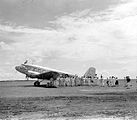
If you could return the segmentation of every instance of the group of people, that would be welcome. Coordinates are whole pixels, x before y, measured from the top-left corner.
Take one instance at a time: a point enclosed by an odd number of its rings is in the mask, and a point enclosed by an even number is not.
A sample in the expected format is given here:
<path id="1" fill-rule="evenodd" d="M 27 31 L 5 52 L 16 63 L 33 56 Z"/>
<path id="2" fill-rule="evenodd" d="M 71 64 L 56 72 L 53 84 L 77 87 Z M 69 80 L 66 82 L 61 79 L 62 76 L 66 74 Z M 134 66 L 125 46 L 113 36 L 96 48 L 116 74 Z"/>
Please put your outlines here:
<path id="1" fill-rule="evenodd" d="M 108 86 L 106 87 L 116 87 L 120 85 L 120 83 L 121 85 L 120 80 L 118 80 L 118 77 L 112 76 L 111 76 L 107 78 L 105 80 L 101 74 L 100 78 L 95 75 L 95 77 L 91 78 L 93 77 L 88 77 L 82 76 L 84 77 L 78 77 L 77 75 L 75 76 L 62 76 L 58 77 L 54 84 L 55 84 L 55 86 L 61 87 L 65 87 L 69 86 L 67 87 L 80 86 L 93 86 L 97 85 L 96 86 L 104 87 Z M 129 76 L 126 76 L 125 79 L 125 86 L 132 86 L 130 85 L 131 81 L 130 83 L 131 80 Z"/>
<path id="2" fill-rule="evenodd" d="M 111 86 L 112 87 L 120 85 L 119 84 L 118 78 L 114 76 L 109 76 L 111 77 L 107 78 L 107 86 Z"/>
<path id="3" fill-rule="evenodd" d="M 56 86 L 62 87 L 67 86 L 76 86 L 79 79 L 78 76 L 72 76 L 74 77 L 70 76 L 60 76 L 60 78 L 59 76 L 55 82 Z"/>
<path id="4" fill-rule="evenodd" d="M 64 76 L 66 77 L 62 76 L 58 77 L 56 81 L 55 80 L 55 85 L 58 86 L 62 87 L 67 86 L 86 86 L 95 85 L 103 87 L 104 86 L 112 87 L 120 85 L 119 84 L 119 82 L 117 77 L 112 76 L 106 79 L 103 79 L 103 78 L 102 74 L 100 78 L 99 79 L 96 75 L 94 78 L 90 77 L 81 77 L 81 78 L 77 76 Z"/>
<path id="5" fill-rule="evenodd" d="M 120 85 L 119 84 L 118 78 L 114 76 L 111 76 L 106 79 L 105 80 L 101 74 L 100 78 L 99 78 L 95 76 L 95 80 L 93 81 L 97 84 L 96 85 L 104 87 L 104 86 L 113 87 Z"/>
<path id="6" fill-rule="evenodd" d="M 54 84 L 57 86 L 61 87 L 68 86 L 88 86 L 92 84 L 93 83 L 93 79 L 90 77 L 87 78 L 83 77 L 78 77 L 77 75 L 75 76 L 62 76 L 58 77 Z"/>

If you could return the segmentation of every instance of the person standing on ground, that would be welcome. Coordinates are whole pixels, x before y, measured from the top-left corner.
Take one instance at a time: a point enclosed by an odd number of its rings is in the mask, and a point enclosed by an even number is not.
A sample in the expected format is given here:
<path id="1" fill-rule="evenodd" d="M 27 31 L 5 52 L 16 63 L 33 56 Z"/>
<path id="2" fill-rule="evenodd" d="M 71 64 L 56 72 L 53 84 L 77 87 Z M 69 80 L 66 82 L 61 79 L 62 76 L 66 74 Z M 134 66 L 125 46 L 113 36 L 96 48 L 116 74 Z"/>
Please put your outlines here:
<path id="1" fill-rule="evenodd" d="M 128 87 L 132 86 L 130 83 L 131 80 L 129 76 L 126 76 L 126 83 L 125 87 L 130 88 Z"/>
<path id="2" fill-rule="evenodd" d="M 113 84 L 113 88 L 115 85 L 116 80 L 114 76 L 112 76 Z"/>
<path id="3" fill-rule="evenodd" d="M 108 77 L 106 83 L 109 88 L 109 79 Z"/>
<path id="4" fill-rule="evenodd" d="M 115 85 L 118 86 L 119 84 L 118 78 L 116 77 Z"/>
<path id="5" fill-rule="evenodd" d="M 102 86 L 103 78 L 103 76 L 101 74 L 100 81 L 100 86 Z"/>

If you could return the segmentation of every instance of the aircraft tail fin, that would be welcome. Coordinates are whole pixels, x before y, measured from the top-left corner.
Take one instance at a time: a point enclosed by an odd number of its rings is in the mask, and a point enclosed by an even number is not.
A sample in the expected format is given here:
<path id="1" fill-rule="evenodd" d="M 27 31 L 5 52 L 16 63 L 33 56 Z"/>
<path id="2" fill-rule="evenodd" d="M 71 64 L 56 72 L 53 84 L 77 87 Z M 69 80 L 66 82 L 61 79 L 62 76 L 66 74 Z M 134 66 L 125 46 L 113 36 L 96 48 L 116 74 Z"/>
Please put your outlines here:
<path id="1" fill-rule="evenodd" d="M 94 67 L 90 67 L 86 72 L 84 75 L 84 77 L 87 77 L 94 78 L 96 73 L 96 69 Z"/>

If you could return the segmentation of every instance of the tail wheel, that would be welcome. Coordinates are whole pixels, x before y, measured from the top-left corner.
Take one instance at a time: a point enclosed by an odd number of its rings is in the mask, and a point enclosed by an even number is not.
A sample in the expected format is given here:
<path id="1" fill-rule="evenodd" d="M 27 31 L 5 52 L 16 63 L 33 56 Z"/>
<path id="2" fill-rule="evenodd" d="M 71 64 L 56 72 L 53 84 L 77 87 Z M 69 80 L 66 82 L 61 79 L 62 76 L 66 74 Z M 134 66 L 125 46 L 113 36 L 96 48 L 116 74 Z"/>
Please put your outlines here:
<path id="1" fill-rule="evenodd" d="M 38 82 L 37 80 L 35 83 L 34 81 L 34 86 L 39 86 L 40 84 L 39 80 Z"/>

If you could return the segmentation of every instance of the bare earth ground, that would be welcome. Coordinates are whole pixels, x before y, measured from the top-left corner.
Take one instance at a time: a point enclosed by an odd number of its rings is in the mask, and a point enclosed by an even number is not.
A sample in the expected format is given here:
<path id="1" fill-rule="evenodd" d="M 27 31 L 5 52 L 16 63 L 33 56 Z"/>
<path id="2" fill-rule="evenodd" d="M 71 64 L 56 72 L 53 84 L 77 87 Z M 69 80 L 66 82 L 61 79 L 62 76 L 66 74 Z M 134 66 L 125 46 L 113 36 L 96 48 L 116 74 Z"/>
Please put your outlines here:
<path id="1" fill-rule="evenodd" d="M 12 119 L 19 120 L 17 119 L 24 120 L 38 120 L 36 119 L 43 120 L 58 120 L 63 119 L 68 120 L 75 119 L 79 120 L 80 119 L 85 120 L 83 119 L 95 120 L 93 119 L 100 120 L 110 120 L 114 119 L 123 120 L 137 120 L 137 91 L 136 82 L 131 83 L 133 86 L 128 89 L 124 88 L 122 85 L 118 87 L 112 87 L 84 86 L 74 87 L 50 88 L 38 87 L 34 87 L 33 84 L 34 81 L 13 81 L 8 82 L 0 82 L 0 119 L 5 120 L 5 119 L 9 120 Z"/>

